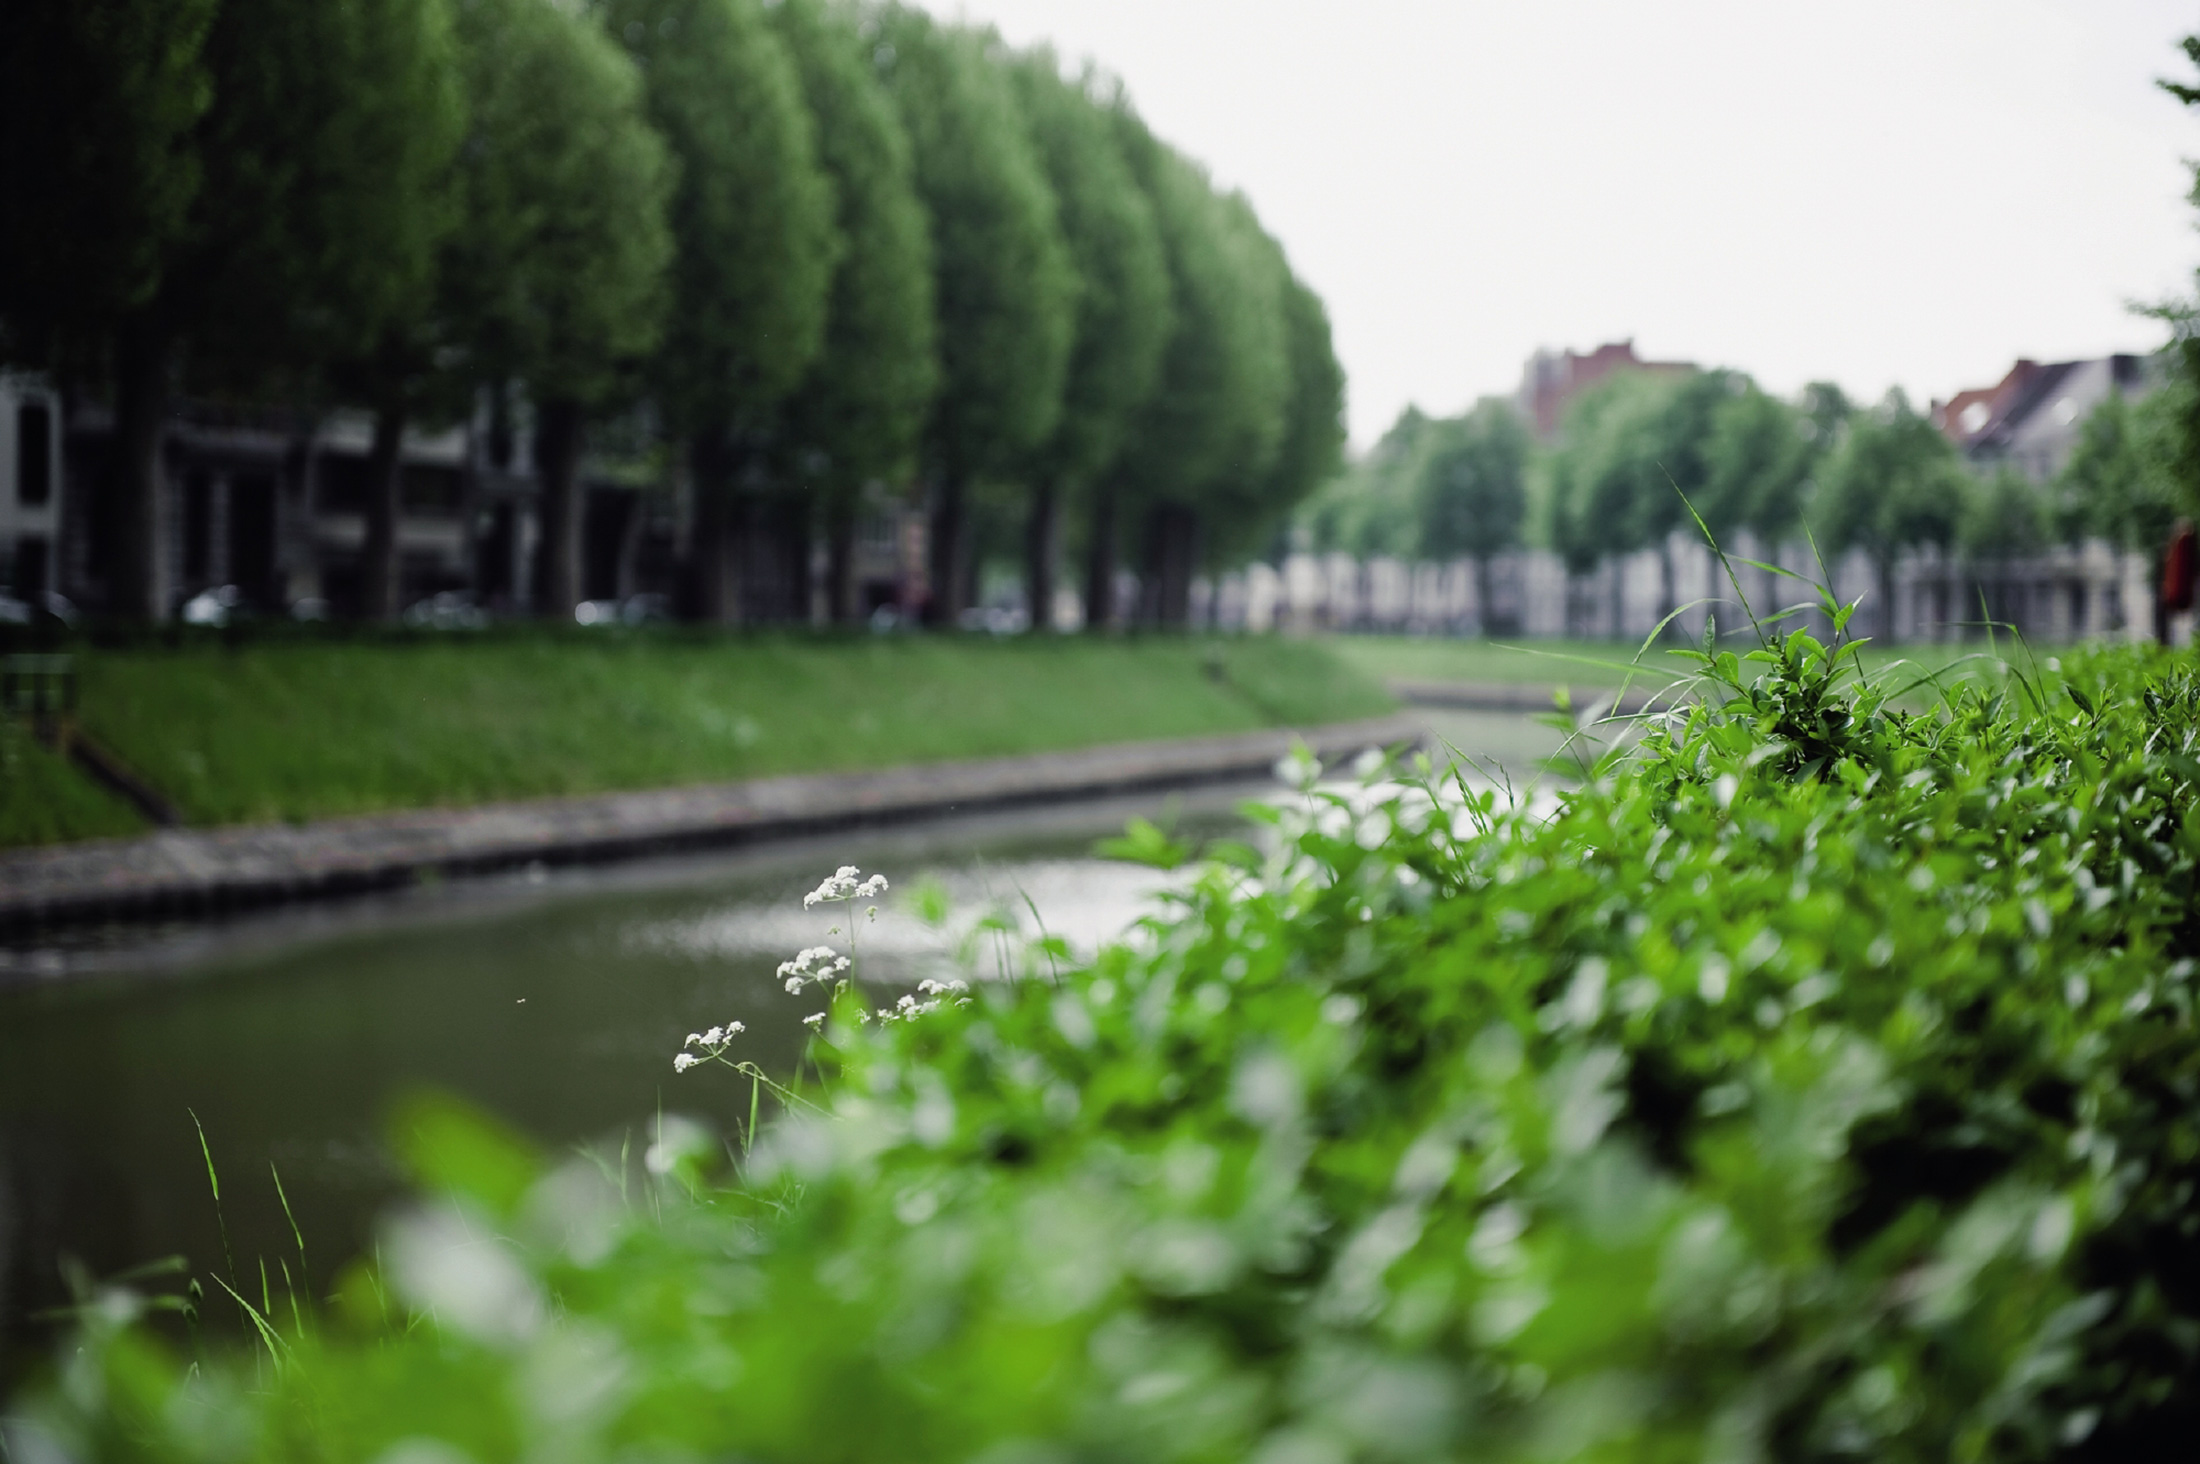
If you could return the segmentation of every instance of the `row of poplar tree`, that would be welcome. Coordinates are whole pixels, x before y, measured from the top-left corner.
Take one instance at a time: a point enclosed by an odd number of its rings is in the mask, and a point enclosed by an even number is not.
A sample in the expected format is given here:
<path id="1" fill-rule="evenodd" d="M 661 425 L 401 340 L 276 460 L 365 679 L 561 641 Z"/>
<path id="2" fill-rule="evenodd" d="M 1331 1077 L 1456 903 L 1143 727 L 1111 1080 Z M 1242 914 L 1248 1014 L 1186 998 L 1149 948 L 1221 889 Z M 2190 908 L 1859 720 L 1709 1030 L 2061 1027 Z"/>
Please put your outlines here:
<path id="1" fill-rule="evenodd" d="M 1533 544 L 1558 551 L 1579 571 L 1605 557 L 1668 545 L 1674 531 L 1696 532 L 1696 517 L 1724 545 L 1747 530 L 1762 547 L 1808 538 L 1829 555 L 1861 548 L 1877 566 L 1886 599 L 1897 556 L 1917 547 L 1995 560 L 2097 536 L 2124 548 L 2159 553 L 2179 512 L 2189 512 L 2187 444 L 2194 403 L 2193 376 L 2175 349 L 2153 365 L 2154 389 L 2134 402 L 2112 393 L 2083 424 L 2073 455 L 2054 481 L 2038 485 L 2009 467 L 1976 467 L 1899 392 L 1863 409 L 1831 383 L 1813 384 L 1791 400 L 1765 391 L 1745 374 L 1729 370 L 1617 374 L 1572 402 L 1554 442 L 1539 446 L 1511 405 L 1490 399 L 1459 417 L 1432 417 L 1409 408 L 1369 453 L 1304 506 L 1300 525 L 1316 549 L 1433 560 L 1480 558 Z"/>
<path id="2" fill-rule="evenodd" d="M 866 493 L 920 494 L 930 516 L 930 612 L 950 621 L 974 594 L 973 516 L 1019 524 L 1030 604 L 1051 605 L 1065 523 L 1083 543 L 1089 603 L 1107 607 L 1122 545 L 1142 555 L 1156 619 L 1181 621 L 1196 561 L 1257 541 L 1335 468 L 1344 390 L 1324 311 L 1245 201 L 1147 129 L 1115 85 L 915 8 L 815 0 L 14 0 L 0 78 L 0 350 L 111 392 L 117 426 L 110 534 L 116 609 L 158 617 L 161 428 L 177 389 L 244 400 L 355 404 L 374 412 L 364 603 L 371 616 L 398 609 L 397 515 L 403 430 L 459 417 L 482 390 L 525 391 L 542 485 L 542 606 L 566 611 L 579 594 L 579 463 L 592 424 L 646 416 L 691 485 L 689 586 L 699 614 L 732 619 L 760 534 L 783 540 L 806 565 L 811 534 L 825 535 L 834 612 L 853 614 L 852 539 Z"/>

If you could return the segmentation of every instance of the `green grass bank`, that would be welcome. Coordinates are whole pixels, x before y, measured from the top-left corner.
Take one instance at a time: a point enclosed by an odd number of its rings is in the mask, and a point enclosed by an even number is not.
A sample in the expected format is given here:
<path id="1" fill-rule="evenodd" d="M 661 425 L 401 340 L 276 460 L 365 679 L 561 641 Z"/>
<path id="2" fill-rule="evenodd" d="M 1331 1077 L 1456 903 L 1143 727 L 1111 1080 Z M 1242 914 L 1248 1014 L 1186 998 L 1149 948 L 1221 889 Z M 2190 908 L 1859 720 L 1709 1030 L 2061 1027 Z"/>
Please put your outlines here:
<path id="1" fill-rule="evenodd" d="M 1266 638 L 995 641 L 961 638 L 707 637 L 676 632 L 593 636 L 531 632 L 478 638 L 206 644 L 79 654 L 83 726 L 196 825 L 284 820 L 989 756 L 1352 719 L 1392 709 L 1379 681 L 1323 644 Z M 0 844 L 16 845 L 130 832 L 137 815 L 13 731 L 6 791 L 0 794 Z"/>

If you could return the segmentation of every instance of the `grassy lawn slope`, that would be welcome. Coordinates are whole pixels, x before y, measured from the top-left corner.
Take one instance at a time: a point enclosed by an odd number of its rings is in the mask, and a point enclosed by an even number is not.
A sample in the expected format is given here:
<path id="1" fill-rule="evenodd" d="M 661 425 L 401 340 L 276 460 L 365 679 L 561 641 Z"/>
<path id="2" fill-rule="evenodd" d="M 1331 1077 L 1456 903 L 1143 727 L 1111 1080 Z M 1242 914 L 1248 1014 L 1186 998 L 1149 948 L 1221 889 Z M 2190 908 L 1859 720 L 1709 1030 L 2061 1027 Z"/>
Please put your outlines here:
<path id="1" fill-rule="evenodd" d="M 958 638 L 709 638 L 672 634 L 583 636 L 525 633 L 479 639 L 291 643 L 94 653 L 81 657 L 84 719 L 90 731 L 197 823 L 306 819 L 405 807 L 664 786 L 804 771 L 840 770 L 1342 720 L 1387 712 L 1393 703 L 1377 682 L 1319 644 L 1268 639 L 997 642 Z M 74 835 L 23 819 L 12 843 Z"/>
<path id="2" fill-rule="evenodd" d="M 141 831 L 145 826 L 134 810 L 96 784 L 69 763 L 37 743 L 20 722 L 0 716 L 0 847 L 127 834 Z"/>

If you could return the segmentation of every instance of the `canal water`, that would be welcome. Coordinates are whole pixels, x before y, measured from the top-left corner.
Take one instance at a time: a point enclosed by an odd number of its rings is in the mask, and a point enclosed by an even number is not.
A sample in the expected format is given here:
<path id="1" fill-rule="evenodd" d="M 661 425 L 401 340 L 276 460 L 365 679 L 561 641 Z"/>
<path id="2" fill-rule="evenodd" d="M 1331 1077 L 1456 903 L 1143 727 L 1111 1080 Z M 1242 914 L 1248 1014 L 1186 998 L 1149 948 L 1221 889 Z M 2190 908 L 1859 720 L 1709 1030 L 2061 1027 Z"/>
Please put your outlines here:
<path id="1" fill-rule="evenodd" d="M 1088 948 L 1121 932 L 1152 906 L 1166 876 L 1094 857 L 1092 847 L 1134 815 L 1173 819 L 1188 837 L 1241 831 L 1240 802 L 1276 792 L 1270 783 L 947 819 L 709 855 L 579 870 L 540 869 L 221 921 L 96 931 L 40 946 L 0 950 L 0 1393 L 52 1330 L 38 1315 L 66 1301 L 64 1267 L 106 1277 L 163 1257 L 182 1256 L 196 1274 L 233 1270 L 255 1296 L 263 1257 L 281 1295 L 281 1262 L 297 1267 L 291 1217 L 304 1239 L 314 1292 L 370 1241 L 375 1216 L 401 1187 L 381 1140 L 394 1101 L 417 1088 L 451 1093 L 509 1122 L 548 1148 L 636 1141 L 658 1111 L 698 1115 L 729 1134 L 748 1107 L 747 1084 L 721 1067 L 675 1075 L 671 1062 L 685 1034 L 737 1019 L 747 1026 L 738 1051 L 774 1071 L 792 1068 L 814 1000 L 786 995 L 774 968 L 803 946 L 848 944 L 829 930 L 844 910 L 803 910 L 802 895 L 843 863 L 886 875 L 895 891 L 856 945 L 867 984 L 900 988 L 953 965 L 972 921 L 995 911 Z M 1446 735 L 1527 774 L 1551 738 L 1522 720 L 1449 716 Z M 932 885 L 955 913 L 943 929 L 918 921 L 907 896 Z"/>

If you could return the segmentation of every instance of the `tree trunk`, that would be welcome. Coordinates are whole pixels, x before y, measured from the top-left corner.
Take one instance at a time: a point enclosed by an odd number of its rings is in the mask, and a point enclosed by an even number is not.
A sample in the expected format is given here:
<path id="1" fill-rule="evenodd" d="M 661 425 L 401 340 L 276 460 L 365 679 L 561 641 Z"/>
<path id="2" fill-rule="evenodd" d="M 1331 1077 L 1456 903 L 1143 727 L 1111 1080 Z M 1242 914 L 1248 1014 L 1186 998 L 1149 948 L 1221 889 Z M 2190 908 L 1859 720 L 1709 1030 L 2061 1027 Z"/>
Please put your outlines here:
<path id="1" fill-rule="evenodd" d="M 569 621 L 582 597 L 581 570 L 581 522 L 582 502 L 578 473 L 585 423 L 579 403 L 566 399 L 552 399 L 544 403 L 536 426 L 535 455 L 540 485 L 543 541 L 541 578 L 535 597 L 535 614 L 550 620 Z"/>
<path id="2" fill-rule="evenodd" d="M 1113 622 L 1113 588 L 1117 565 L 1117 500 L 1112 487 L 1096 487 L 1092 495 L 1086 562 L 1085 591 L 1085 630 L 1096 632 L 1108 630 Z"/>
<path id="3" fill-rule="evenodd" d="M 806 491 L 787 493 L 779 505 L 778 520 L 779 539 L 785 567 L 786 613 L 791 623 L 798 625 L 813 624 L 814 581 L 811 568 L 813 543 L 812 500 Z"/>
<path id="4" fill-rule="evenodd" d="M 1158 593 L 1158 620 L 1164 628 L 1181 631 L 1189 627 L 1191 582 L 1198 552 L 1199 521 L 1195 512 L 1186 506 L 1174 505 L 1164 510 L 1160 528 L 1161 560 Z"/>
<path id="5" fill-rule="evenodd" d="M 1659 633 L 1661 640 L 1672 638 L 1676 627 L 1668 621 L 1677 611 L 1677 572 L 1674 560 L 1673 536 L 1667 533 L 1659 547 L 1660 581 Z"/>
<path id="6" fill-rule="evenodd" d="M 967 531 L 964 486 L 959 474 L 951 470 L 941 473 L 931 516 L 930 561 L 931 596 L 925 618 L 928 623 L 953 629 L 967 605 L 966 588 Z"/>
<path id="7" fill-rule="evenodd" d="M 126 322 L 116 334 L 116 398 L 115 519 L 109 568 L 110 603 L 118 615 L 158 622 L 168 617 L 170 590 L 160 533 L 167 493 L 162 458 L 169 403 L 172 343 L 167 332 L 140 315 Z"/>
<path id="8" fill-rule="evenodd" d="M 402 463 L 401 448 L 406 415 L 402 406 L 386 405 L 377 410 L 368 460 L 365 539 L 361 583 L 361 613 L 366 620 L 394 621 L 401 607 L 401 561 L 396 540 L 401 512 Z"/>
<path id="9" fill-rule="evenodd" d="M 833 624 L 846 626 L 855 624 L 858 617 L 854 563 L 856 523 L 855 505 L 843 495 L 835 495 L 826 513 L 828 617 Z"/>
<path id="10" fill-rule="evenodd" d="M 1155 629 L 1161 625 L 1161 571 L 1166 533 L 1163 520 L 1165 510 L 1159 504 L 1148 508 L 1140 534 L 1139 581 L 1135 624 L 1141 629 Z"/>
<path id="11" fill-rule="evenodd" d="M 1060 496 L 1056 485 L 1050 480 L 1041 482 L 1033 491 L 1026 528 L 1024 577 L 1026 598 L 1031 630 L 1036 633 L 1048 633 L 1053 629 L 1052 609 L 1055 590 L 1055 561 L 1057 544 Z"/>
<path id="12" fill-rule="evenodd" d="M 690 444 L 693 513 L 687 574 L 692 612 L 702 622 L 726 625 L 737 623 L 739 614 L 738 584 L 731 561 L 732 477 L 729 447 L 718 433 L 700 433 Z"/>
<path id="13" fill-rule="evenodd" d="M 1877 618 L 1882 646 L 1891 646 L 1895 642 L 1897 623 L 1896 586 L 1892 554 L 1874 556 L 1874 564 L 1881 603 Z"/>

